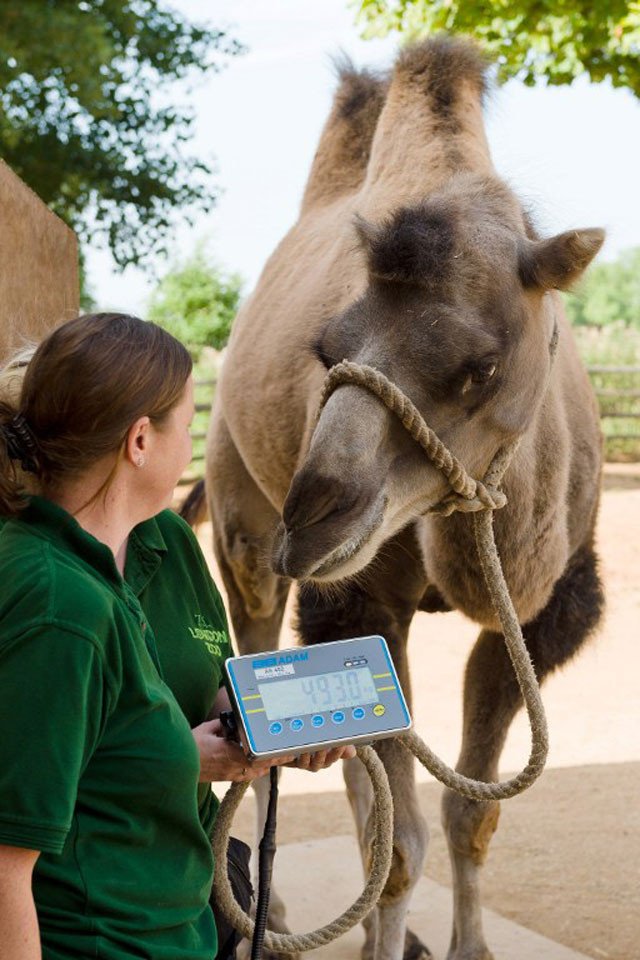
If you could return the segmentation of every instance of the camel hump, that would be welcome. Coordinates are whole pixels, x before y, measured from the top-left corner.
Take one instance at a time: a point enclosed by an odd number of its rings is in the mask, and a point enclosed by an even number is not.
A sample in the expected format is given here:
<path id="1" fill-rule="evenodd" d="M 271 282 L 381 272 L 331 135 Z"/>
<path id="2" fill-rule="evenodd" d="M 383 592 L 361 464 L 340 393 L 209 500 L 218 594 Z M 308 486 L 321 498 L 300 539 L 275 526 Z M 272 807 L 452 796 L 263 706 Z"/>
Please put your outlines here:
<path id="1" fill-rule="evenodd" d="M 384 103 L 388 81 L 387 76 L 367 70 L 358 70 L 344 53 L 334 61 L 338 82 L 331 111 L 321 135 L 305 190 L 301 207 L 302 214 L 313 208 L 330 203 L 344 194 L 356 191 L 364 180 L 372 142 L 378 119 Z"/>
<path id="2" fill-rule="evenodd" d="M 487 73 L 490 63 L 477 44 L 469 39 L 439 35 L 407 46 L 401 51 L 396 61 L 393 81 L 399 85 L 406 83 L 418 88 L 427 101 L 432 115 L 445 119 L 454 117 L 462 89 L 469 86 L 482 101 L 488 89 Z"/>
<path id="3" fill-rule="evenodd" d="M 483 103 L 488 86 L 488 63 L 479 47 L 470 40 L 439 35 L 404 47 L 396 59 L 383 109 L 380 114 L 371 148 L 366 178 L 361 191 L 359 212 L 368 218 L 384 215 L 398 205 L 417 202 L 449 181 L 453 174 L 463 171 L 485 176 L 494 174 L 484 128 Z"/>

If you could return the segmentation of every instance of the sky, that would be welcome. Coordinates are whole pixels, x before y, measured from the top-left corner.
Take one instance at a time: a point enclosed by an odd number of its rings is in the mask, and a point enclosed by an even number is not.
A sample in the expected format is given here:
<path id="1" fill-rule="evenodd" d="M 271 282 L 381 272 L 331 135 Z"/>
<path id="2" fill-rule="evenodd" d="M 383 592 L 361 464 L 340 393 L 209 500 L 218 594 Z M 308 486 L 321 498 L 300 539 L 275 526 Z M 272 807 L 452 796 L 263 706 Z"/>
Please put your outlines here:
<path id="1" fill-rule="evenodd" d="M 216 208 L 191 226 L 179 225 L 170 261 L 155 259 L 148 263 L 160 276 L 174 263 L 190 255 L 200 240 L 223 269 L 241 274 L 248 293 L 254 285 L 268 256 L 295 220 L 309 167 L 330 106 L 335 83 L 331 58 L 344 50 L 358 66 L 387 67 L 393 60 L 398 38 L 362 41 L 346 0 L 204 0 L 172 0 L 171 6 L 193 20 L 211 20 L 216 27 L 228 27 L 249 51 L 230 60 L 226 69 L 199 83 L 189 100 L 196 112 L 194 153 L 215 162 L 222 195 Z M 570 87 L 525 87 L 515 80 L 496 90 L 486 110 L 487 133 L 496 169 L 533 211 L 538 228 L 546 235 L 579 226 L 605 226 L 608 236 L 601 257 L 612 260 L 622 249 L 640 245 L 640 195 L 638 189 L 640 158 L 640 102 L 627 91 L 579 80 Z M 107 251 L 89 250 L 87 260 L 89 282 L 99 307 L 143 314 L 154 282 L 141 268 L 118 271 Z"/>

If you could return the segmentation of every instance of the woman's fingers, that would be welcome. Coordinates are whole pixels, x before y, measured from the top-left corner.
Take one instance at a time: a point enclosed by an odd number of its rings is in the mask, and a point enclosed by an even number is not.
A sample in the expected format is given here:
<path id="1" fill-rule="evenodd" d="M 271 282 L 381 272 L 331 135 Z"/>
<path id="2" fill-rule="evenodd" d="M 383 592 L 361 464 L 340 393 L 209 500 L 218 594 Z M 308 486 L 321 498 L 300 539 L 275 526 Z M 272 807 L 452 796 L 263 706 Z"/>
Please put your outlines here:
<path id="1" fill-rule="evenodd" d="M 328 756 L 328 765 L 342 759 L 353 759 L 356 755 L 356 747 L 350 744 L 348 745 L 343 745 L 330 750 Z"/>
<path id="2" fill-rule="evenodd" d="M 234 775 L 229 778 L 237 782 L 252 781 L 267 774 L 272 766 L 288 765 L 300 769 L 315 772 L 326 768 L 341 759 L 349 759 L 355 756 L 356 752 L 354 745 L 343 745 L 327 750 L 321 750 L 314 753 L 305 753 L 298 756 L 282 756 L 266 760 L 252 760 L 248 758 L 238 749 L 241 754 Z"/>
<path id="3" fill-rule="evenodd" d="M 200 782 L 209 782 L 227 781 L 236 782 L 252 781 L 266 774 L 270 767 L 290 763 L 296 759 L 294 754 L 268 759 L 247 757 L 239 743 L 224 737 L 222 725 L 218 718 L 205 722 L 193 728 L 192 733 L 196 742 L 200 758 Z"/>
<path id="4" fill-rule="evenodd" d="M 270 762 L 269 766 L 280 766 L 284 765 L 289 764 L 295 760 L 295 755 L 288 755 L 275 758 Z"/>
<path id="5" fill-rule="evenodd" d="M 299 756 L 293 765 L 298 769 L 308 770 L 314 772 L 322 769 L 325 765 L 327 755 L 327 751 L 319 751 L 312 754 L 306 753 Z"/>
<path id="6" fill-rule="evenodd" d="M 299 769 L 302 769 L 314 772 L 327 768 L 340 759 L 352 759 L 356 754 L 356 748 L 352 745 L 343 745 L 327 750 L 323 750 L 310 754 L 301 754 L 292 765 Z"/>
<path id="7" fill-rule="evenodd" d="M 279 766 L 292 763 L 295 759 L 295 755 L 287 755 L 266 760 L 253 760 L 242 754 L 241 768 L 238 775 L 232 779 L 242 782 L 246 781 L 250 782 L 267 774 L 272 766 Z"/>

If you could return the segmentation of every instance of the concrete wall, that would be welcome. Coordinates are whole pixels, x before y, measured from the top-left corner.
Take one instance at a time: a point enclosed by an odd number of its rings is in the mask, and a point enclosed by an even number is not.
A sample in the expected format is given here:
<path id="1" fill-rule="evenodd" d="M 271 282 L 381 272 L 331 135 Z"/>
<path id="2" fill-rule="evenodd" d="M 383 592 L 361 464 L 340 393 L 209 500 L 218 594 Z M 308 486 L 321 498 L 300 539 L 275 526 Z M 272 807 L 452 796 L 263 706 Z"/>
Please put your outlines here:
<path id="1" fill-rule="evenodd" d="M 0 365 L 4 364 L 8 356 L 27 339 L 39 340 L 46 331 L 77 314 L 79 306 L 79 288 L 77 242 L 74 234 L 0 159 Z"/>

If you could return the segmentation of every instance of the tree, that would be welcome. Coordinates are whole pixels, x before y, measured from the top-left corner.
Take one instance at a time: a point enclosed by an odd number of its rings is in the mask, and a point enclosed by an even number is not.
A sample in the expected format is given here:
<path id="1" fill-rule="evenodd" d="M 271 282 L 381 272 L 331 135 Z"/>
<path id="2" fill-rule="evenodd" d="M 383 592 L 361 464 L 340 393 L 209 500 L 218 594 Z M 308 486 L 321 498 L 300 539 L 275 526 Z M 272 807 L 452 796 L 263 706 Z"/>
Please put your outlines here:
<path id="1" fill-rule="evenodd" d="M 383 36 L 396 31 L 412 39 L 439 31 L 473 35 L 497 61 L 499 80 L 505 80 L 518 74 L 526 85 L 532 85 L 542 76 L 551 84 L 569 84 L 580 74 L 585 73 L 594 83 L 609 79 L 614 86 L 627 86 L 640 97 L 640 8 L 636 0 L 499 0 L 481 0 L 477 3 L 460 0 L 352 0 L 366 36 Z"/>
<path id="2" fill-rule="evenodd" d="M 567 313 L 573 325 L 578 326 L 604 327 L 613 326 L 640 331 L 640 248 L 634 248 L 623 252 L 616 261 L 596 263 L 589 271 L 585 279 L 575 293 L 566 295 L 565 302 Z"/>
<path id="3" fill-rule="evenodd" d="M 163 327 L 190 347 L 197 357 L 202 347 L 209 346 L 219 350 L 226 345 L 239 304 L 242 282 L 237 274 L 227 275 L 207 256 L 201 244 L 191 257 L 173 267 L 160 282 L 152 295 L 147 313 L 148 318 Z"/>
<path id="4" fill-rule="evenodd" d="M 210 209 L 216 197 L 211 165 L 185 152 L 193 121 L 193 111 L 170 101 L 167 87 L 176 81 L 190 81 L 196 73 L 219 68 L 224 57 L 238 53 L 241 47 L 223 32 L 191 22 L 154 0 L 6 0 L 0 6 L 0 154 L 37 194 L 84 239 L 106 238 L 117 264 L 137 263 L 152 251 L 164 252 L 176 208 L 187 208 Z"/>

